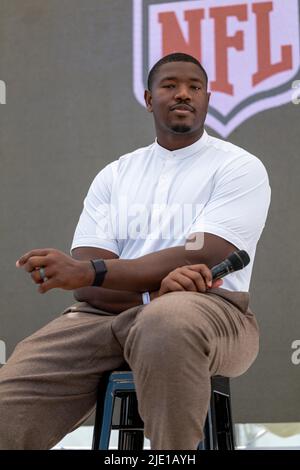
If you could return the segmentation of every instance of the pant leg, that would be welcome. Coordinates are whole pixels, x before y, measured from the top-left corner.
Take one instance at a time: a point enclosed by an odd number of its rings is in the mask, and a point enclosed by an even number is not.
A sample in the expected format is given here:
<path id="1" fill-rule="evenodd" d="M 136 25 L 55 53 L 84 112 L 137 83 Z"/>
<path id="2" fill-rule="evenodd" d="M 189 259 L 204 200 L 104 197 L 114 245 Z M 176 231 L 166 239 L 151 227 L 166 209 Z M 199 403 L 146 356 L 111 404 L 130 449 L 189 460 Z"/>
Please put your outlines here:
<path id="1" fill-rule="evenodd" d="M 65 314 L 57 318 L 18 344 L 8 361 L 0 370 L 0 449 L 50 449 L 69 432 L 81 424 L 93 411 L 95 407 L 98 387 L 104 372 L 114 370 L 124 364 L 123 352 L 111 329 L 111 324 L 114 317 L 93 308 L 91 312 L 99 315 L 88 314 L 88 303 L 81 307 L 86 311 L 80 312 L 80 304 L 75 304 L 64 312 Z"/>
<path id="2" fill-rule="evenodd" d="M 135 316 L 133 321 L 126 322 L 126 316 L 133 315 L 128 311 L 113 320 L 112 327 L 115 334 L 124 348 L 124 355 L 134 374 L 140 414 L 145 424 L 145 434 L 150 440 L 152 449 L 167 450 L 196 449 L 199 442 L 203 437 L 203 428 L 209 405 L 210 395 L 210 376 L 219 374 L 231 377 L 237 376 L 245 372 L 253 362 L 258 352 L 258 329 L 254 314 L 248 309 L 249 299 L 248 293 L 235 293 L 220 289 L 211 289 L 209 294 L 186 292 L 172 292 L 154 300 Z M 125 327 L 126 323 L 131 325 L 127 332 Z"/>

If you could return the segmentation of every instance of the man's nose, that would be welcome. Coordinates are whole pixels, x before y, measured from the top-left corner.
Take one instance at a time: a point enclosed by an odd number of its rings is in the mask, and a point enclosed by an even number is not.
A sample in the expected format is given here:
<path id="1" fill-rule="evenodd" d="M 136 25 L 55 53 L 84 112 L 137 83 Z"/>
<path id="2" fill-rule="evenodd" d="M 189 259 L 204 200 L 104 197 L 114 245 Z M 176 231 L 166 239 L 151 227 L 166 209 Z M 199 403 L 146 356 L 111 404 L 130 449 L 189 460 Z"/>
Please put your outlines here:
<path id="1" fill-rule="evenodd" d="M 189 91 L 189 89 L 187 86 L 181 85 L 183 86 L 179 86 L 177 90 L 176 89 L 175 99 L 179 100 L 189 100 L 191 99 Z"/>

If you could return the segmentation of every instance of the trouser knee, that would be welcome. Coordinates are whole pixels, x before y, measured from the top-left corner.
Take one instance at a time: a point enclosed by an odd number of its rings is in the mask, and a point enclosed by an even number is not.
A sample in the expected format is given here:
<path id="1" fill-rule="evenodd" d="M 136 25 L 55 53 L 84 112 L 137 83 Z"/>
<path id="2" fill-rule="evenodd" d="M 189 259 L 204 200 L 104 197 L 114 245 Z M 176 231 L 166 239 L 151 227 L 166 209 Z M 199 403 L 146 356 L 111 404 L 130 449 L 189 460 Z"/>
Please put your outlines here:
<path id="1" fill-rule="evenodd" d="M 204 355 L 208 348 L 208 342 L 207 337 L 198 321 L 197 329 L 193 319 L 195 312 L 192 311 L 190 303 L 183 298 L 175 304 L 172 296 L 168 296 L 163 297 L 157 302 L 150 303 L 140 314 L 137 318 L 128 335 L 125 345 L 125 357 L 130 365 L 133 355 L 136 360 L 146 363 L 154 367 L 165 368 L 170 368 L 170 361 L 177 363 L 178 366 L 190 360 L 192 356 L 199 356 L 199 360 Z"/>

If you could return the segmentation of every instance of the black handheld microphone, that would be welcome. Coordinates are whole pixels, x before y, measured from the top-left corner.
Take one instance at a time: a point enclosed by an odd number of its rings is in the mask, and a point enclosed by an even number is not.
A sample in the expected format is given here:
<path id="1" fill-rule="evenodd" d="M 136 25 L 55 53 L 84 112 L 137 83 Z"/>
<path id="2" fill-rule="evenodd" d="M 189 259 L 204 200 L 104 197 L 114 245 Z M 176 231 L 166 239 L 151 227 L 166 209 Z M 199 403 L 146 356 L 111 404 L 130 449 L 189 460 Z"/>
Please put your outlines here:
<path id="1" fill-rule="evenodd" d="M 219 279 L 232 272 L 237 271 L 243 268 L 249 264 L 250 260 L 248 253 L 244 250 L 239 250 L 232 253 L 223 261 L 217 265 L 211 268 L 212 276 L 213 280 Z"/>

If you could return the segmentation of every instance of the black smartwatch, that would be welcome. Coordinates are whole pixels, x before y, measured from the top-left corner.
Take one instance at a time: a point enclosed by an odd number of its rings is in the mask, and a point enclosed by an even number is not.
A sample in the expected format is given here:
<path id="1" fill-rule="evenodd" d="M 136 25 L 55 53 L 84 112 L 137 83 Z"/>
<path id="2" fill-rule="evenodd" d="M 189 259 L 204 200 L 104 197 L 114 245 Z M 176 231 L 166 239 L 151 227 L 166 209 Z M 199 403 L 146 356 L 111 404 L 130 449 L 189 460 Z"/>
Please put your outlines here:
<path id="1" fill-rule="evenodd" d="M 95 270 L 95 277 L 92 286 L 98 286 L 98 287 L 102 285 L 107 269 L 104 260 L 100 259 L 93 259 L 95 260 L 90 260 Z"/>

